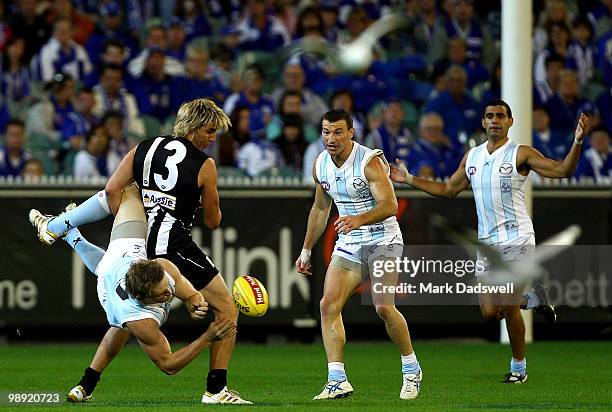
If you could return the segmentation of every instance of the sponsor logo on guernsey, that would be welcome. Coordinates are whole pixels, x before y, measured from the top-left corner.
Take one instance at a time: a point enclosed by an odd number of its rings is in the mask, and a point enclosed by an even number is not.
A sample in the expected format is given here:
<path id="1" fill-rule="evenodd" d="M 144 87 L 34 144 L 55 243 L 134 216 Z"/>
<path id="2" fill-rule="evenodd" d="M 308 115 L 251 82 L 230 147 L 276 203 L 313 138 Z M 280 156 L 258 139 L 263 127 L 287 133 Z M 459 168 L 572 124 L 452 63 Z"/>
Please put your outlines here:
<path id="1" fill-rule="evenodd" d="M 468 174 L 470 175 L 474 175 L 476 172 L 476 168 L 475 166 L 472 166 L 468 167 Z"/>
<path id="2" fill-rule="evenodd" d="M 322 189 L 323 188 L 325 191 L 329 191 L 330 187 L 330 184 L 326 181 L 325 181 L 321 182 Z"/>
<path id="3" fill-rule="evenodd" d="M 500 174 L 511 174 L 513 170 L 513 167 L 511 163 L 505 162 L 501 164 L 499 170 Z"/>
<path id="4" fill-rule="evenodd" d="M 264 300 L 263 293 L 257 281 L 253 278 L 251 276 L 245 275 L 244 277 L 251 288 L 255 299 L 256 304 L 264 304 Z"/>
<path id="5" fill-rule="evenodd" d="M 151 208 L 158 205 L 167 209 L 171 210 L 175 210 L 176 204 L 176 197 L 163 193 L 156 191 L 144 189 L 142 191 L 142 195 L 143 203 L 145 208 Z"/>

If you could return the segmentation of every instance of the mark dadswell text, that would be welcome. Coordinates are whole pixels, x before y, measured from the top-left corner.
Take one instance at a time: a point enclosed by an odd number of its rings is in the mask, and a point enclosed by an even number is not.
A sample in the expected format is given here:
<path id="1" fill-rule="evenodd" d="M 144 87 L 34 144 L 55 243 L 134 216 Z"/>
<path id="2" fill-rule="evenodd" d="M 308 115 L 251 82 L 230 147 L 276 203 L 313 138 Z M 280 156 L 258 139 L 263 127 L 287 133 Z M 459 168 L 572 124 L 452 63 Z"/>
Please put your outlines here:
<path id="1" fill-rule="evenodd" d="M 374 293 L 388 293 L 411 294 L 501 294 L 512 294 L 514 291 L 514 284 L 511 282 L 501 285 L 488 285 L 480 283 L 473 285 L 460 282 L 454 283 L 436 284 L 430 282 L 426 283 L 399 283 L 396 285 L 385 285 L 382 283 L 372 283 Z"/>

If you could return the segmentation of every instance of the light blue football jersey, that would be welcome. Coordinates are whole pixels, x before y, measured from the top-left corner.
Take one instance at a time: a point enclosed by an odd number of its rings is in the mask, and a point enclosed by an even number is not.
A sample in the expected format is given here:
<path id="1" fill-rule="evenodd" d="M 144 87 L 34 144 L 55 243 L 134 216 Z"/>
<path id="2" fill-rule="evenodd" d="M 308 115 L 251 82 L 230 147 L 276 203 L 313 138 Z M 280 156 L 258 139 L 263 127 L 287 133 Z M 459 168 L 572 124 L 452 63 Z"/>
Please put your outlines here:
<path id="1" fill-rule="evenodd" d="M 372 210 L 376 205 L 376 201 L 370 189 L 370 183 L 365 174 L 365 168 L 368 162 L 375 156 L 380 156 L 388 167 L 387 162 L 384 158 L 382 151 L 378 149 L 372 150 L 353 141 L 353 147 L 349 156 L 341 167 L 336 167 L 330 155 L 326 150 L 319 154 L 315 164 L 316 176 L 322 187 L 335 203 L 340 216 L 358 215 Z M 362 226 L 358 229 L 354 230 L 347 234 L 339 234 L 339 242 L 348 245 L 399 244 L 403 243 L 402 234 L 395 216 L 391 216 L 380 222 Z"/>
<path id="2" fill-rule="evenodd" d="M 149 318 L 155 320 L 160 326 L 164 324 L 167 319 L 170 308 L 170 302 L 164 303 L 144 305 L 127 293 L 126 286 L 126 275 L 132 263 L 139 260 L 133 257 L 119 257 L 103 272 L 98 274 L 98 293 L 100 301 L 106 313 L 108 322 L 112 326 L 123 328 L 126 322 L 140 320 Z M 175 292 L 175 280 L 167 273 L 164 274 L 168 278 L 169 286 L 173 295 Z"/>
<path id="3" fill-rule="evenodd" d="M 479 239 L 488 244 L 514 244 L 517 239 L 530 238 L 534 237 L 533 225 L 525 203 L 524 187 L 528 179 L 517 171 L 516 162 L 519 145 L 508 140 L 505 144 L 489 155 L 486 142 L 470 150 L 466 159 L 465 172 L 472 186 L 478 217 L 478 233 Z"/>

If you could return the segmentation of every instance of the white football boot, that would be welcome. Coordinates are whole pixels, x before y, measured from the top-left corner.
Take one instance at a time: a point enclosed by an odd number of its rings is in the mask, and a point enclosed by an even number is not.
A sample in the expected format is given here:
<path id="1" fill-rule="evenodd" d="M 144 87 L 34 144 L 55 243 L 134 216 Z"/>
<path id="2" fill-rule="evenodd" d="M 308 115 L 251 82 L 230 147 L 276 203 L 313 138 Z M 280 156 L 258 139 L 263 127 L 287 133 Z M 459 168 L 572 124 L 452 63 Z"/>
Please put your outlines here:
<path id="1" fill-rule="evenodd" d="M 345 398 L 349 396 L 353 393 L 353 388 L 351 384 L 347 380 L 341 381 L 329 380 L 325 385 L 321 393 L 313 398 L 313 400 L 332 399 L 336 399 Z"/>
<path id="2" fill-rule="evenodd" d="M 417 374 L 403 374 L 403 383 L 402 388 L 400 394 L 400 399 L 406 400 L 415 399 L 419 395 L 422 378 L 423 373 L 421 369 Z"/>
<path id="3" fill-rule="evenodd" d="M 52 215 L 45 215 L 36 209 L 32 209 L 29 213 L 29 220 L 33 227 L 37 230 L 37 234 L 40 242 L 46 245 L 50 245 L 54 243 L 58 238 L 62 237 L 66 234 L 64 233 L 57 235 L 47 229 L 48 224 L 50 220 L 56 217 Z M 62 213 L 73 209 L 76 207 L 76 203 L 69 203 L 64 209 Z"/>
<path id="4" fill-rule="evenodd" d="M 66 397 L 66 401 L 73 403 L 83 403 L 88 401 L 93 396 L 89 395 L 87 395 L 85 389 L 80 385 L 76 386 L 70 390 Z"/>
<path id="5" fill-rule="evenodd" d="M 230 390 L 226 386 L 220 392 L 216 394 L 212 394 L 206 391 L 202 397 L 201 403 L 209 404 L 252 404 L 252 402 L 241 398 L 237 392 Z"/>

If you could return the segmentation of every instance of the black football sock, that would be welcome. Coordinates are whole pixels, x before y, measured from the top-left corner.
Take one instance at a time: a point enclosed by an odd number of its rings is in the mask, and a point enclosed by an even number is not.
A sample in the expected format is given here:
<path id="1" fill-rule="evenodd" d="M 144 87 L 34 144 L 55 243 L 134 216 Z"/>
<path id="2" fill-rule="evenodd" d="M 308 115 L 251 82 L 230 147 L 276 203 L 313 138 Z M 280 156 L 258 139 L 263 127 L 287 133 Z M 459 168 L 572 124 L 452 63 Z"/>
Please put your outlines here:
<path id="1" fill-rule="evenodd" d="M 87 396 L 90 396 L 93 392 L 97 384 L 100 379 L 101 373 L 95 370 L 90 367 L 84 370 L 84 374 L 79 383 L 85 390 Z"/>
<path id="2" fill-rule="evenodd" d="M 226 385 L 227 387 L 227 369 L 215 369 L 209 371 L 207 378 L 207 392 L 214 394 L 221 392 Z"/>

